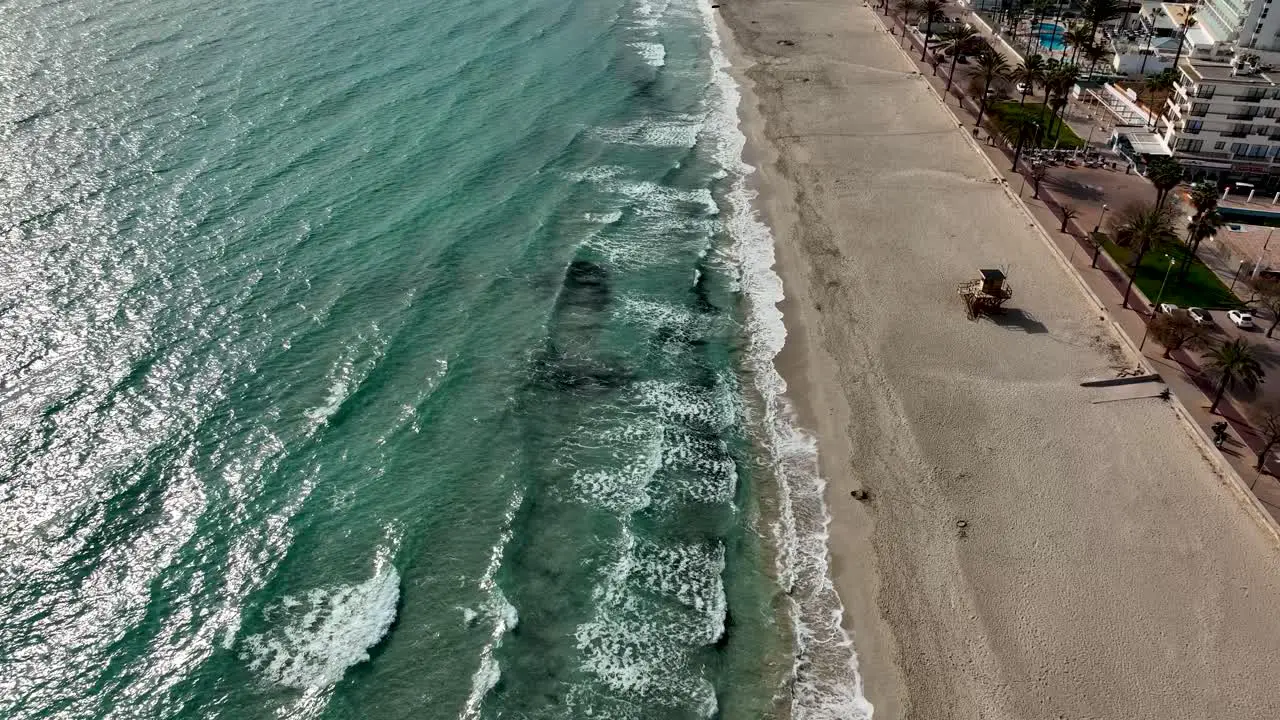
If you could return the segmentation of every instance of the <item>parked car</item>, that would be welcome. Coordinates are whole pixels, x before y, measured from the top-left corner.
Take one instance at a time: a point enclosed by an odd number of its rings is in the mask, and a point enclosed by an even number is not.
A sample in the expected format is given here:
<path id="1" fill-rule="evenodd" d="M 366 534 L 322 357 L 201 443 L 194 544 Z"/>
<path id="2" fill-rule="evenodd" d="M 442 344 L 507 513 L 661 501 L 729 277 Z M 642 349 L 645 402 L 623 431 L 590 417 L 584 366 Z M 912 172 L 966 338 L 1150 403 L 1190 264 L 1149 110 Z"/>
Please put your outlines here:
<path id="1" fill-rule="evenodd" d="M 1179 309 L 1176 304 L 1168 303 L 1162 303 L 1157 306 L 1155 313 L 1171 313 Z"/>
<path id="2" fill-rule="evenodd" d="M 1252 315 L 1248 311 L 1230 310 L 1227 314 L 1229 320 L 1238 327 L 1244 329 L 1253 329 L 1255 326 Z"/>
<path id="3" fill-rule="evenodd" d="M 1213 321 L 1209 312 L 1202 308 L 1196 307 L 1191 307 L 1187 310 L 1194 323 L 1201 325 L 1212 325 Z"/>
<path id="4" fill-rule="evenodd" d="M 1019 94 L 1023 94 L 1029 92 L 1029 89 L 1026 83 L 1022 82 L 1018 82 L 1016 85 L 1016 89 Z"/>

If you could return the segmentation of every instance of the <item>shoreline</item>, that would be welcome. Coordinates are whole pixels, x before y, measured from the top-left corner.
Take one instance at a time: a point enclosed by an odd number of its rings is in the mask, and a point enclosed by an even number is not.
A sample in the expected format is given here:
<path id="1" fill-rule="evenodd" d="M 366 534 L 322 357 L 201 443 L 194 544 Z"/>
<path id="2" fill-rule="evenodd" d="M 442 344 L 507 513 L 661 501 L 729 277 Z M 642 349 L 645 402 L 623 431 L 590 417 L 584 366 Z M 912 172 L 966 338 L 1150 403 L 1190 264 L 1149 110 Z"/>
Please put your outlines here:
<path id="1" fill-rule="evenodd" d="M 1279 548 L 1231 494 L 1178 414 L 1156 403 L 1095 404 L 1078 381 L 1134 360 L 1044 237 L 975 147 L 867 7 L 822 1 L 779 5 L 745 0 L 723 4 L 716 24 L 742 98 L 738 112 L 757 210 L 772 230 L 787 338 L 774 361 L 801 427 L 816 437 L 828 508 L 830 565 L 868 698 L 878 718 L 1155 717 L 1248 718 L 1280 707 L 1265 689 L 1280 673 L 1264 666 L 1280 649 L 1280 626 L 1265 610 L 1280 599 Z M 953 288 L 980 267 L 1008 263 L 1023 324 L 1013 329 L 966 320 Z M 848 498 L 854 488 L 872 493 L 866 504 Z"/>

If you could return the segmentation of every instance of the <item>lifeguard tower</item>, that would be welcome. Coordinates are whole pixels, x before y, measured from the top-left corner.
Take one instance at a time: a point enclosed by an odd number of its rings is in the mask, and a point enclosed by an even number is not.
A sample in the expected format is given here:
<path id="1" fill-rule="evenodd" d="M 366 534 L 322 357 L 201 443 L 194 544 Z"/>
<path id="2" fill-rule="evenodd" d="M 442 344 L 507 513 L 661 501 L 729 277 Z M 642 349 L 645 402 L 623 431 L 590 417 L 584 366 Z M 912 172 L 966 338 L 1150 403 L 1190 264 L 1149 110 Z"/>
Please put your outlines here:
<path id="1" fill-rule="evenodd" d="M 980 278 L 966 282 L 958 287 L 958 293 L 965 301 L 968 319 L 973 320 L 982 315 L 990 315 L 1002 312 L 1002 304 L 1012 297 L 1012 291 L 1007 281 L 1006 275 L 1000 269 L 979 269 Z"/>

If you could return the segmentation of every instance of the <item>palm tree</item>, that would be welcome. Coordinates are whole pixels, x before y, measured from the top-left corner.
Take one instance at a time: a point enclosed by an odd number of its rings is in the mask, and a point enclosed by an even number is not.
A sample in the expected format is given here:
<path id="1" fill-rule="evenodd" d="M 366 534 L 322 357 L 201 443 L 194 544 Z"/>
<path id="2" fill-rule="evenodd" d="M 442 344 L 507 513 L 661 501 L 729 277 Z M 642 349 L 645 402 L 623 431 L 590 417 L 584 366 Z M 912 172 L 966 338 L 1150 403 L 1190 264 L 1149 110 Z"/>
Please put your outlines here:
<path id="1" fill-rule="evenodd" d="M 1167 69 L 1148 78 L 1144 84 L 1143 93 L 1147 99 L 1154 129 L 1156 120 L 1160 115 L 1160 110 L 1157 106 L 1162 105 L 1174 88 L 1178 77 L 1173 69 Z"/>
<path id="2" fill-rule="evenodd" d="M 1063 42 L 1073 48 L 1072 56 L 1070 62 L 1074 63 L 1080 51 L 1087 45 L 1092 44 L 1094 32 L 1093 28 L 1087 23 L 1073 23 L 1062 36 Z"/>
<path id="3" fill-rule="evenodd" d="M 1201 349 L 1209 346 L 1210 338 L 1208 327 L 1195 322 L 1186 310 L 1179 309 L 1171 312 L 1159 313 L 1152 318 L 1149 324 L 1150 333 L 1155 340 L 1166 348 L 1162 356 L 1167 359 L 1171 358 L 1172 352 L 1185 348 L 1192 349 Z"/>
<path id="4" fill-rule="evenodd" d="M 1092 77 L 1097 64 L 1110 56 L 1112 53 L 1100 44 L 1096 43 L 1091 43 L 1084 47 L 1082 53 L 1084 57 L 1089 63 L 1088 76 Z"/>
<path id="5" fill-rule="evenodd" d="M 1203 240 L 1213 237 L 1227 223 L 1215 209 L 1211 209 L 1202 213 L 1198 212 L 1187 225 L 1187 241 L 1188 250 L 1180 268 L 1177 282 L 1181 282 L 1185 279 L 1192 261 L 1196 256 L 1199 245 Z"/>
<path id="6" fill-rule="evenodd" d="M 1007 10 L 1005 18 L 1005 24 L 1010 36 L 1010 41 L 1012 46 L 1016 47 L 1018 35 L 1018 27 L 1022 19 L 1026 13 L 1021 4 L 1017 4 Z"/>
<path id="7" fill-rule="evenodd" d="M 1176 71 L 1183 49 L 1187 32 L 1196 22 L 1194 17 L 1196 9 L 1195 6 L 1189 5 L 1184 6 L 1185 18 L 1179 34 L 1179 42 L 1173 63 L 1172 68 Z"/>
<path id="8" fill-rule="evenodd" d="M 1127 308 L 1136 275 L 1146 254 L 1161 245 L 1175 240 L 1177 236 L 1174 226 L 1175 215 L 1172 210 L 1161 205 L 1147 205 L 1139 203 L 1126 207 L 1115 216 L 1111 223 L 1116 243 L 1130 250 L 1133 254 L 1129 280 L 1124 293 L 1122 307 Z"/>
<path id="9" fill-rule="evenodd" d="M 1064 204 L 1061 208 L 1062 217 L 1061 220 L 1060 232 L 1065 233 L 1067 232 L 1067 226 L 1070 220 L 1077 218 L 1080 216 L 1079 210 L 1073 205 L 1069 204 Z"/>
<path id="10" fill-rule="evenodd" d="M 921 62 L 925 60 L 929 42 L 932 36 L 932 27 L 935 20 L 942 19 L 944 10 L 946 6 L 946 0 L 919 0 L 917 8 L 926 22 L 921 58 Z"/>
<path id="11" fill-rule="evenodd" d="M 969 69 L 969 76 L 974 83 L 980 87 L 981 95 L 978 115 L 974 127 L 980 127 L 991 94 L 997 81 L 1007 79 L 1010 72 L 1009 66 L 1003 56 L 993 49 L 989 48 L 978 56 L 974 67 Z"/>
<path id="12" fill-rule="evenodd" d="M 1238 383 L 1251 391 L 1263 382 L 1264 371 L 1257 357 L 1253 346 L 1244 339 L 1236 339 L 1213 348 L 1205 355 L 1208 361 L 1206 367 L 1212 374 L 1218 377 L 1218 384 L 1214 399 L 1209 409 L 1210 413 L 1215 413 L 1217 408 L 1227 389 Z"/>
<path id="13" fill-rule="evenodd" d="M 958 58 L 975 45 L 974 38 L 981 40 L 978 31 L 969 25 L 961 23 L 954 23 L 951 27 L 947 28 L 942 35 L 944 42 L 948 44 L 951 57 L 951 63 L 946 88 L 948 93 L 951 89 Z"/>
<path id="14" fill-rule="evenodd" d="M 1046 67 L 1044 57 L 1039 54 L 1031 54 L 1021 64 L 1010 72 L 1010 79 L 1015 82 L 1021 84 L 1023 88 L 1021 92 L 1020 106 L 1024 105 L 1026 97 L 1035 90 L 1037 85 L 1042 85 L 1045 79 L 1045 71 Z"/>
<path id="15" fill-rule="evenodd" d="M 1201 182 L 1191 186 L 1188 192 L 1188 199 L 1196 211 L 1192 219 L 1198 218 L 1206 212 L 1216 209 L 1219 199 L 1217 187 L 1211 182 Z"/>
<path id="16" fill-rule="evenodd" d="M 1042 116 L 1047 113 L 1048 107 L 1052 94 L 1050 89 L 1050 85 L 1055 75 L 1063 64 L 1062 60 L 1050 59 L 1045 62 L 1043 72 L 1044 78 L 1041 82 L 1045 92 L 1040 114 Z M 1046 126 L 1046 133 L 1048 129 Z"/>
<path id="17" fill-rule="evenodd" d="M 1171 157 L 1165 156 L 1158 156 L 1152 158 L 1147 164 L 1146 177 L 1157 189 L 1156 205 L 1162 206 L 1172 190 L 1181 182 L 1183 173 L 1181 165 Z"/>
<path id="18" fill-rule="evenodd" d="M 1044 83 L 1046 94 L 1046 104 L 1052 105 L 1053 113 L 1050 118 L 1050 125 L 1054 125 L 1054 120 L 1058 117 L 1068 104 L 1071 90 L 1077 81 L 1079 73 L 1076 65 L 1068 63 L 1057 63 L 1048 74 Z M 1060 124 L 1053 136 L 1060 135 L 1061 129 Z"/>
<path id="19" fill-rule="evenodd" d="M 1102 24 L 1120 17 L 1127 12 L 1128 0 L 1085 0 L 1082 7 L 1082 16 L 1090 26 L 1096 37 L 1096 31 Z"/>
<path id="20" fill-rule="evenodd" d="M 894 0 L 894 7 L 902 19 L 904 32 L 904 38 L 908 34 L 906 29 L 910 22 L 911 15 L 917 11 L 919 7 L 919 0 Z"/>

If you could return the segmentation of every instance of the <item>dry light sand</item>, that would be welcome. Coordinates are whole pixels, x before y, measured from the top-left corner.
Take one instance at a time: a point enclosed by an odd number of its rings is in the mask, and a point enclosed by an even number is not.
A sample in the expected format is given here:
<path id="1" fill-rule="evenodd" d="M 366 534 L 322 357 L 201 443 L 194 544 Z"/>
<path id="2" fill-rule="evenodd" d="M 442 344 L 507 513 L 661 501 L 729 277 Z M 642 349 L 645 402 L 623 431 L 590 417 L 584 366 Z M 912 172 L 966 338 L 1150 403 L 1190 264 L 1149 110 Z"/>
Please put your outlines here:
<path id="1" fill-rule="evenodd" d="M 752 162 L 760 167 L 761 205 L 775 232 L 789 338 L 780 362 L 805 425 L 817 434 L 832 514 L 831 561 L 877 719 L 1219 719 L 1280 717 L 1280 553 L 1277 540 L 1169 404 L 1153 398 L 1096 404 L 1094 400 L 1144 392 L 1081 388 L 1079 382 L 1134 364 L 1092 302 L 950 114 L 879 25 L 870 8 L 839 1 L 719 0 L 744 90 L 743 116 Z M 1006 267 L 1015 293 L 1010 325 L 966 321 L 955 287 L 986 266 Z M 866 506 L 848 497 L 859 486 L 873 495 Z"/>

